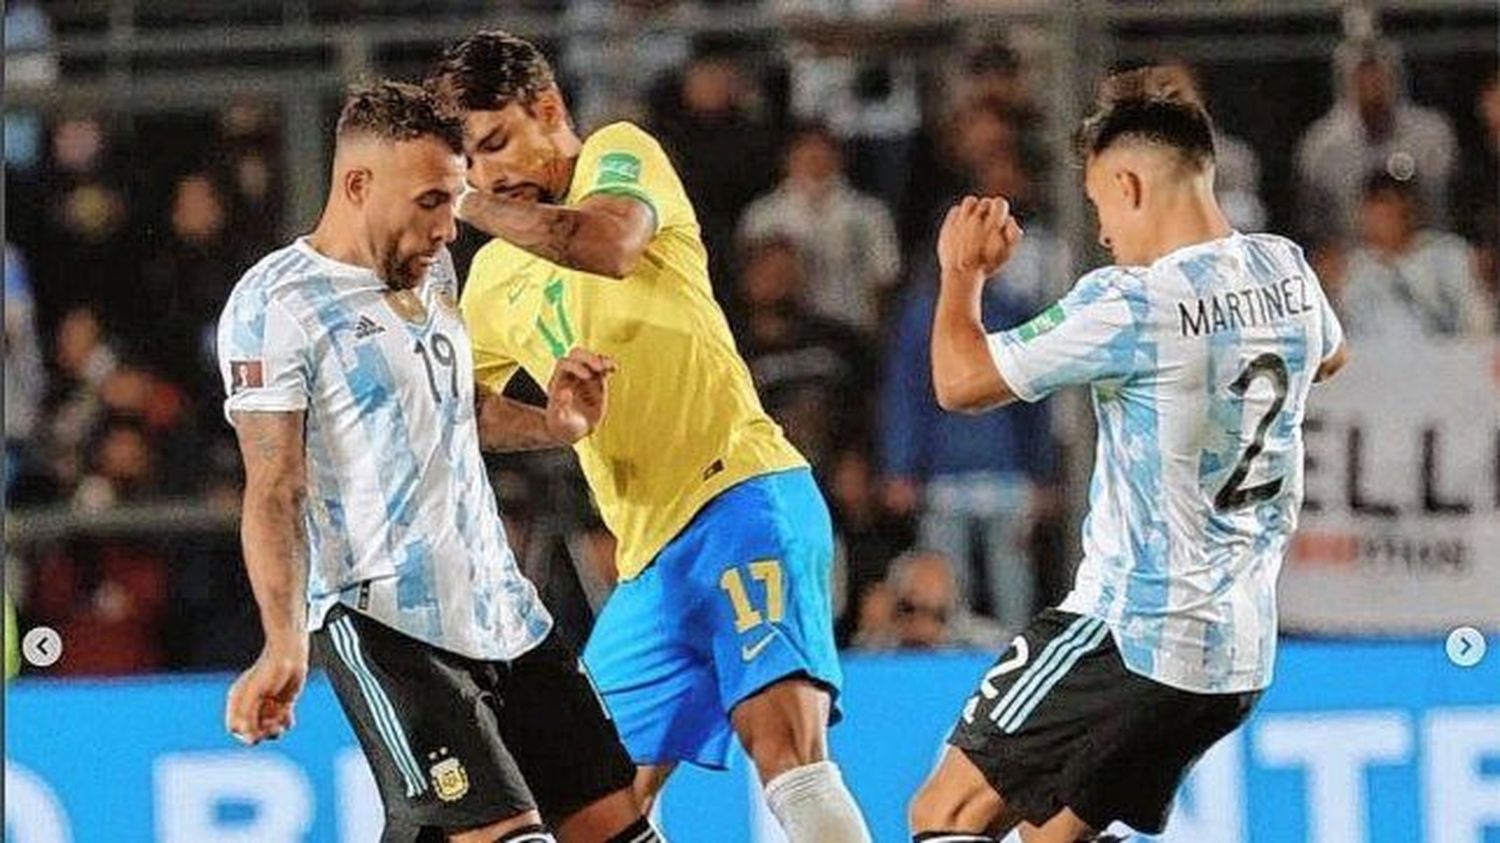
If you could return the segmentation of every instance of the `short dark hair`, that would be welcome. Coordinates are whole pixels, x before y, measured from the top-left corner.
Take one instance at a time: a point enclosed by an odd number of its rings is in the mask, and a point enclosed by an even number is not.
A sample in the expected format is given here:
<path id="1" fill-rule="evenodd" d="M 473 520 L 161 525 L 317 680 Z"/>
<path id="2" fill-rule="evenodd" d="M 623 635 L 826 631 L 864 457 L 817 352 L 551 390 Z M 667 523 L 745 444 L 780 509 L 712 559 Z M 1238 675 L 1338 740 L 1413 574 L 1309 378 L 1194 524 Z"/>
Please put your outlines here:
<path id="1" fill-rule="evenodd" d="M 550 64 L 535 45 L 507 32 L 493 30 L 479 32 L 450 47 L 425 84 L 450 110 L 498 110 L 515 102 L 528 107 L 543 92 L 555 85 L 555 77 Z"/>
<path id="2" fill-rule="evenodd" d="M 435 137 L 456 153 L 462 153 L 462 124 L 458 119 L 443 112 L 434 98 L 420 87 L 387 79 L 351 87 L 346 96 L 337 125 L 337 137 L 341 139 L 359 135 L 368 135 L 390 142 L 408 141 L 423 137 Z"/>
<path id="3" fill-rule="evenodd" d="M 1203 107 L 1187 98 L 1176 86 L 1177 78 L 1163 68 L 1148 67 L 1109 76 L 1102 85 L 1095 112 L 1083 121 L 1076 135 L 1077 152 L 1085 159 L 1102 153 L 1118 142 L 1129 140 L 1143 141 L 1171 148 L 1197 168 L 1212 163 L 1215 154 L 1211 119 Z"/>

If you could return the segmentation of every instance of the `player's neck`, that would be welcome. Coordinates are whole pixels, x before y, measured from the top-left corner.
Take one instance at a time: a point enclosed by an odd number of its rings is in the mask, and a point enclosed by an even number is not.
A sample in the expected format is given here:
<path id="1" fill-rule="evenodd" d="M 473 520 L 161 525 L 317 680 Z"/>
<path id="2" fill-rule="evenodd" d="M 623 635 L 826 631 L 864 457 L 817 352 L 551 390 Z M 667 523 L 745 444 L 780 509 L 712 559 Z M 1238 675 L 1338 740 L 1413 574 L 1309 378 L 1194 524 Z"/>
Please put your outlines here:
<path id="1" fill-rule="evenodd" d="M 370 245 L 364 238 L 351 235 L 351 229 L 340 222 L 335 208 L 327 208 L 318 224 L 308 236 L 307 242 L 312 249 L 327 258 L 352 266 L 374 270 L 377 261 Z"/>
<path id="2" fill-rule="evenodd" d="M 1161 211 L 1151 252 L 1151 263 L 1181 248 L 1228 237 L 1234 231 L 1210 192 L 1205 195 L 1195 191 L 1185 191 L 1178 196 L 1172 197 Z"/>

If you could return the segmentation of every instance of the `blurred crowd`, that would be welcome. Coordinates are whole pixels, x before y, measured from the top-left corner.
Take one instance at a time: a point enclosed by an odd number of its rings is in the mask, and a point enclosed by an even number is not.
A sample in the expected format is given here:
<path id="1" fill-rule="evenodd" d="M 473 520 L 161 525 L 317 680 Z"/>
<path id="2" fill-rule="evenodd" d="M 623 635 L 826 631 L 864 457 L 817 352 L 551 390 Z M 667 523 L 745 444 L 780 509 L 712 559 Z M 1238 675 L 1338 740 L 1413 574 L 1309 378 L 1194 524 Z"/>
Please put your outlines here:
<path id="1" fill-rule="evenodd" d="M 982 42 L 938 68 L 897 56 L 872 61 L 848 39 L 807 37 L 749 57 L 733 43 L 652 31 L 648 17 L 678 3 L 577 0 L 565 12 L 622 34 L 649 32 L 627 60 L 617 38 L 557 45 L 553 56 L 584 129 L 625 117 L 649 125 L 676 160 L 702 223 L 716 289 L 766 405 L 814 465 L 834 513 L 839 551 L 836 595 L 840 641 L 857 648 L 999 647 L 1037 607 L 1065 589 L 1074 550 L 1065 545 L 1063 478 L 1064 453 L 1048 401 L 975 417 L 944 414 L 935 403 L 926 352 L 935 297 L 934 224 L 949 201 L 967 192 L 1009 196 L 1027 229 L 1020 253 L 984 288 L 983 318 L 992 330 L 1020 323 L 1067 289 L 1068 248 L 1055 232 L 1048 173 L 1071 153 L 1044 147 L 1034 73 L 1006 42 Z M 212 354 L 213 323 L 238 274 L 285 237 L 279 116 L 269 105 L 246 100 L 204 119 L 159 125 L 149 137 L 118 115 L 92 113 L 6 114 L 7 149 L 29 139 L 29 154 L 6 157 L 5 421 L 7 506 L 65 506 L 89 513 L 176 499 L 235 512 L 240 467 Z M 1220 200 L 1239 229 L 1283 231 L 1306 244 L 1352 338 L 1494 336 L 1500 277 L 1500 84 L 1491 71 L 1456 113 L 1413 101 L 1400 52 L 1389 41 L 1346 42 L 1332 58 L 1334 101 L 1323 116 L 1295 132 L 1296 199 L 1278 208 L 1264 189 L 1256 147 L 1226 132 L 1218 136 Z M 59 628 L 69 649 L 61 668 L 81 673 L 220 668 L 248 660 L 260 642 L 233 532 L 83 535 L 16 546 L 24 578 L 11 584 L 24 622 Z M 608 586 L 611 548 L 568 454 L 499 457 L 491 464 L 514 543 L 558 612 L 579 635 Z M 1183 94 L 1215 106 L 1194 67 L 1174 64 Z M 469 235 L 454 248 L 462 268 L 477 242 Z"/>

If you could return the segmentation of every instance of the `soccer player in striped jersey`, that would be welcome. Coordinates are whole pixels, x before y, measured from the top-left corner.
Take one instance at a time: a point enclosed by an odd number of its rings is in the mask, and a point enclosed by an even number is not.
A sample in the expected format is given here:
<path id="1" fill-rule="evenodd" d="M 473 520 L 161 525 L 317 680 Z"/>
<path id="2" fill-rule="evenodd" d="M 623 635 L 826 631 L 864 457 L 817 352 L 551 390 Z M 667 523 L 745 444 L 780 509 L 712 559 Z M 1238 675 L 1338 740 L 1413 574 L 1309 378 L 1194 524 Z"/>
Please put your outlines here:
<path id="1" fill-rule="evenodd" d="M 242 530 L 244 554 L 266 637 L 262 656 L 233 684 L 226 706 L 227 729 L 248 744 L 278 737 L 290 729 L 311 653 L 326 670 L 373 771 L 387 813 L 383 842 L 445 839 L 470 843 L 553 841 L 545 821 L 566 841 L 636 843 L 658 839 L 631 797 L 633 766 L 576 656 L 551 633 L 552 621 L 508 546 L 479 450 L 470 344 L 456 305 L 456 278 L 445 247 L 456 236 L 454 205 L 465 183 L 460 129 L 419 87 L 385 82 L 350 93 L 339 120 L 330 197 L 315 231 L 259 261 L 234 287 L 219 323 L 218 346 L 228 416 L 238 435 L 246 472 Z M 577 349 L 551 379 L 545 422 L 557 437 L 576 439 L 588 434 L 601 415 L 609 362 Z"/>
<path id="2" fill-rule="evenodd" d="M 950 211 L 939 237 L 942 287 L 931 346 L 938 399 L 946 409 L 977 413 L 1016 400 L 1035 401 L 1068 384 L 1090 386 L 1098 437 L 1081 563 L 1072 592 L 1013 641 L 964 707 L 945 754 L 910 806 L 915 841 L 990 841 L 1019 825 L 1026 843 L 1061 843 L 1093 839 L 1117 820 L 1145 833 L 1161 832 L 1182 777 L 1199 755 L 1242 723 L 1271 679 L 1276 641 L 1275 583 L 1303 498 L 1302 425 L 1310 388 L 1342 366 L 1345 356 L 1341 328 L 1300 248 L 1279 236 L 1232 231 L 1214 199 L 1212 125 L 1202 108 L 1171 95 L 1153 68 L 1115 77 L 1078 135 L 1088 197 L 1097 209 L 1101 240 L 1117 263 L 1085 275 L 1066 296 L 1029 323 L 987 337 L 979 319 L 979 290 L 1007 259 L 1022 233 L 1003 199 L 966 199 Z"/>

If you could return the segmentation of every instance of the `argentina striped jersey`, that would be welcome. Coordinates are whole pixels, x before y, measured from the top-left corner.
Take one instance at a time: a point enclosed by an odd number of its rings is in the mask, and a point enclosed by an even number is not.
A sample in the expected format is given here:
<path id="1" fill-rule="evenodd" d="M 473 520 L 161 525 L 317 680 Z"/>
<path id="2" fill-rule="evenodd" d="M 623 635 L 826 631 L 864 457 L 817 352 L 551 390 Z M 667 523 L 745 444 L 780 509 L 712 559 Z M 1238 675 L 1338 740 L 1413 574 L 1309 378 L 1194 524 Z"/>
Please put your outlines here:
<path id="1" fill-rule="evenodd" d="M 1088 274 L 1059 302 L 1025 325 L 989 337 L 997 368 L 1018 397 L 1032 402 L 1067 384 L 1090 384 L 1098 434 L 1080 564 L 1074 587 L 1059 608 L 1106 621 L 1128 669 L 1165 684 L 1196 692 L 1239 692 L 1270 684 L 1276 644 L 1275 582 L 1299 513 L 1303 489 L 1302 425 L 1307 398 L 1319 365 L 1342 345 L 1342 330 L 1299 247 L 1278 236 L 1236 234 L 1180 249 L 1145 267 L 1109 267 Z"/>
<path id="2" fill-rule="evenodd" d="M 319 629 L 329 608 L 340 602 L 416 639 L 475 659 L 513 659 L 542 641 L 552 624 L 532 585 L 521 573 L 504 534 L 496 501 L 479 452 L 470 343 L 456 308 L 456 276 L 446 251 L 415 290 L 422 309 L 403 308 L 373 271 L 327 259 L 302 238 L 261 260 L 235 285 L 218 327 L 218 356 L 227 394 L 226 415 L 241 411 L 305 411 L 309 629 Z"/>

